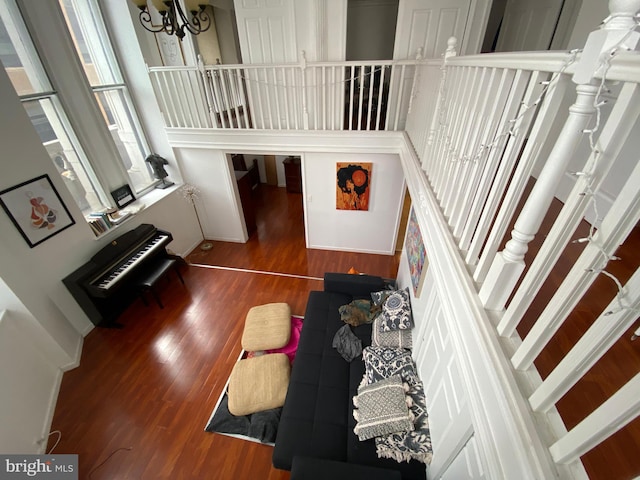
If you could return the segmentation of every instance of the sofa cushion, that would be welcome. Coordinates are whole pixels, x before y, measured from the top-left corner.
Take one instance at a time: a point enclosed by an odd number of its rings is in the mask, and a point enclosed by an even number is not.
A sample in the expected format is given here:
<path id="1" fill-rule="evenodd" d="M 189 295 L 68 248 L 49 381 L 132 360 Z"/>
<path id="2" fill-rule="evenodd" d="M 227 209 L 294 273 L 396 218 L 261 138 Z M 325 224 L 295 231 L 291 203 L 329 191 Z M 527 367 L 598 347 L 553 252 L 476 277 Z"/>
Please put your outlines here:
<path id="1" fill-rule="evenodd" d="M 276 439 L 273 456 L 273 463 L 276 468 L 290 470 L 292 460 L 295 455 L 303 455 L 341 461 L 346 460 L 347 448 L 347 438 L 346 433 L 351 413 L 351 397 L 349 393 L 349 365 L 332 346 L 333 339 L 337 330 L 344 325 L 339 316 L 338 307 L 351 301 L 351 297 L 345 294 L 329 292 L 312 291 L 308 300 L 297 354 L 292 369 L 290 383 Z"/>
<path id="2" fill-rule="evenodd" d="M 425 465 L 415 460 L 399 463 L 394 460 L 387 458 L 380 458 L 377 456 L 375 439 L 360 441 L 353 431 L 356 424 L 355 418 L 351 414 L 349 417 L 349 426 L 347 440 L 347 451 L 346 462 L 372 466 L 400 471 L 403 480 L 426 480 L 426 474 Z M 350 368 L 350 393 L 351 397 L 357 395 L 357 390 L 365 370 L 363 362 L 358 359 L 349 364 Z"/>
<path id="3" fill-rule="evenodd" d="M 293 462 L 290 479 L 293 480 L 315 480 L 338 479 L 361 480 L 401 480 L 401 474 L 397 471 L 383 469 L 348 463 L 309 457 L 295 456 Z"/>

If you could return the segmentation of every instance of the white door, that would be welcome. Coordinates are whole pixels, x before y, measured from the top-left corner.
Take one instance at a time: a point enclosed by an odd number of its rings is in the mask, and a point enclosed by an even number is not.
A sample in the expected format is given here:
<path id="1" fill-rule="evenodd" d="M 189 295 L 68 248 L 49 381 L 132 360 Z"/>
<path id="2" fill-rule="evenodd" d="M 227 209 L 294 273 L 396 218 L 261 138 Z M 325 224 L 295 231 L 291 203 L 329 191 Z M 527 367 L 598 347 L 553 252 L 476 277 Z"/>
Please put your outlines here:
<path id="1" fill-rule="evenodd" d="M 417 51 L 422 48 L 422 58 L 439 58 L 445 51 L 447 47 L 447 40 L 454 35 L 458 40 L 458 46 L 462 45 L 469 15 L 471 0 L 401 0 L 399 5 L 393 59 L 399 60 L 408 59 L 415 59 Z M 392 89 L 392 95 L 389 101 L 388 116 L 388 125 L 397 125 L 398 129 L 404 128 L 405 118 L 395 118 L 395 112 L 407 112 L 413 81 L 413 67 L 405 67 L 405 75 L 401 77 L 401 68 L 395 68 L 390 80 L 393 84 L 403 78 L 398 95 L 394 94 L 399 90 Z M 398 101 L 401 105 L 398 110 L 395 105 Z"/>
<path id="2" fill-rule="evenodd" d="M 464 37 L 471 0 L 431 0 L 426 2 L 422 0 L 401 0 L 399 6 L 393 59 L 414 59 L 418 48 L 422 48 L 424 58 L 438 58 L 446 50 L 448 37 L 455 36 L 458 40 L 458 45 L 462 45 Z"/>
<path id="3" fill-rule="evenodd" d="M 235 0 L 234 4 L 242 59 L 244 64 L 268 63 L 288 63 L 297 61 L 293 0 Z"/>
<path id="4" fill-rule="evenodd" d="M 280 64 L 297 62 L 296 31 L 294 11 L 294 0 L 235 0 L 234 4 L 242 59 L 244 64 Z M 246 73 L 248 79 L 245 83 L 250 102 L 253 106 L 252 123 L 257 128 L 277 128 L 278 122 L 282 121 L 285 115 L 271 115 L 271 112 L 280 112 L 279 99 L 284 99 L 288 93 L 283 86 L 285 79 L 281 70 L 269 72 L 253 70 Z M 262 112 L 269 112 L 269 115 L 262 115 Z"/>
<path id="5" fill-rule="evenodd" d="M 548 50 L 551 44 L 563 3 L 563 0 L 537 0 L 533 2 L 529 0 L 507 0 L 501 27 L 495 51 L 531 51 Z"/>

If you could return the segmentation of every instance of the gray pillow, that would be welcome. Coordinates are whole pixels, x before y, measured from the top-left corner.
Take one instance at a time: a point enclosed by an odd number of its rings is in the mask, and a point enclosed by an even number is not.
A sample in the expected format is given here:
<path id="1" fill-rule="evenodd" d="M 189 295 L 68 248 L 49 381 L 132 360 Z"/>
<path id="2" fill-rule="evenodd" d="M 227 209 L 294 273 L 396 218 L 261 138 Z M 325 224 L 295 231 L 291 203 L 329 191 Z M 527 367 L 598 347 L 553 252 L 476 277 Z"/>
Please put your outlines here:
<path id="1" fill-rule="evenodd" d="M 365 373 L 363 379 L 364 384 L 371 384 L 377 381 L 396 375 L 402 376 L 403 380 L 411 385 L 415 384 L 419 380 L 416 367 L 409 350 L 384 347 L 375 347 L 371 346 L 364 349 L 362 353 L 365 366 Z"/>
<path id="2" fill-rule="evenodd" d="M 413 416 L 414 426 L 414 430 L 406 432 L 397 432 L 375 438 L 376 447 L 377 453 L 380 458 L 390 458 L 399 462 L 416 460 L 426 464 L 430 464 L 433 453 L 426 404 L 426 400 L 422 382 L 419 382 L 410 387 L 407 393 L 411 399 L 411 403 L 409 409 Z"/>
<path id="3" fill-rule="evenodd" d="M 385 291 L 372 292 L 371 295 L 372 301 L 374 305 L 376 305 L 381 306 L 390 295 L 396 291 L 394 290 L 383 290 Z"/>
<path id="4" fill-rule="evenodd" d="M 382 347 L 397 348 L 411 350 L 412 348 L 412 334 L 411 330 L 403 330 L 381 331 L 382 316 L 380 314 L 374 321 L 372 332 L 372 340 L 371 345 L 375 347 Z"/>
<path id="5" fill-rule="evenodd" d="M 410 297 L 408 288 L 396 291 L 387 297 L 383 304 L 381 316 L 382 320 L 380 324 L 380 331 L 385 332 L 396 330 L 407 330 L 413 328 L 413 321 L 411 312 Z"/>
<path id="6" fill-rule="evenodd" d="M 355 358 L 359 356 L 362 352 L 362 342 L 352 331 L 350 325 L 346 324 L 338 330 L 334 336 L 332 345 L 348 363 L 350 362 Z"/>
<path id="7" fill-rule="evenodd" d="M 395 376 L 359 388 L 357 396 L 353 399 L 355 408 L 354 413 L 357 423 L 354 430 L 360 441 L 393 433 L 410 431 L 414 429 L 413 421 L 408 409 L 404 387 L 400 376 Z"/>

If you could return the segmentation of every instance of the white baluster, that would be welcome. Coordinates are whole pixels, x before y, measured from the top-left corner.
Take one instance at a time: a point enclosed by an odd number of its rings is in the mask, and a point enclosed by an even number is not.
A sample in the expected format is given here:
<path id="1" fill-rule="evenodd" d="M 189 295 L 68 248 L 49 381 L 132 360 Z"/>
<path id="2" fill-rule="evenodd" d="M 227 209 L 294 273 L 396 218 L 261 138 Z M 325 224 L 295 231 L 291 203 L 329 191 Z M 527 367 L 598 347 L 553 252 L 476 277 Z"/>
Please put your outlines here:
<path id="1" fill-rule="evenodd" d="M 625 385 L 593 412 L 553 445 L 549 449 L 554 460 L 558 463 L 569 463 L 575 460 L 636 418 L 640 412 L 640 373 L 638 373 Z"/>
<path id="2" fill-rule="evenodd" d="M 384 85 L 386 66 L 381 66 L 381 72 L 379 84 L 378 88 L 379 88 L 377 111 L 375 130 L 380 130 L 380 119 L 382 108 L 382 101 L 384 94 Z"/>
<path id="3" fill-rule="evenodd" d="M 407 113 L 407 117 L 411 112 L 414 99 L 419 93 L 416 87 L 419 83 L 420 75 L 422 69 L 421 65 L 421 61 L 423 58 L 422 51 L 423 51 L 421 46 L 417 51 L 415 59 L 416 61 L 416 65 L 412 84 L 411 91 Z"/>
<path id="4" fill-rule="evenodd" d="M 454 37 L 450 37 L 447 42 L 447 48 L 443 55 L 443 59 L 441 67 L 441 78 L 439 91 L 435 109 L 432 120 L 427 141 L 427 145 L 430 146 L 433 144 L 439 125 L 439 119 L 441 112 L 443 101 L 444 103 L 446 76 L 446 63 L 449 58 L 456 56 L 456 52 L 455 48 L 457 44 L 457 39 Z"/>
<path id="5" fill-rule="evenodd" d="M 199 74 L 200 86 L 201 90 L 204 94 L 204 97 L 207 105 L 208 119 L 209 122 L 207 127 L 212 128 L 217 128 L 217 123 L 215 119 L 215 114 L 213 104 L 213 94 L 208 79 L 208 75 L 204 63 L 203 57 L 199 53 L 198 57 L 197 66 Z"/>
<path id="6" fill-rule="evenodd" d="M 284 109 L 285 107 L 285 121 L 286 129 L 291 129 L 290 119 L 289 102 L 289 90 L 287 80 L 287 70 L 282 66 L 281 70 L 283 81 L 283 87 L 285 104 Z"/>
<path id="7" fill-rule="evenodd" d="M 570 351 L 529 398 L 529 402 L 535 411 L 546 411 L 554 405 L 565 393 L 571 389 L 594 364 L 600 359 L 634 322 L 637 318 L 640 305 L 640 269 L 638 269 L 623 289 L 629 294 L 624 299 L 624 303 L 627 309 L 619 310 L 618 299 L 614 298 L 605 310 Z M 609 311 L 615 313 L 608 315 Z"/>
<path id="8" fill-rule="evenodd" d="M 309 130 L 309 120 L 307 104 L 306 74 L 306 68 L 307 64 L 305 51 L 302 51 L 301 54 L 300 67 L 301 71 L 302 91 L 302 102 L 303 122 L 303 126 L 305 130 Z"/>

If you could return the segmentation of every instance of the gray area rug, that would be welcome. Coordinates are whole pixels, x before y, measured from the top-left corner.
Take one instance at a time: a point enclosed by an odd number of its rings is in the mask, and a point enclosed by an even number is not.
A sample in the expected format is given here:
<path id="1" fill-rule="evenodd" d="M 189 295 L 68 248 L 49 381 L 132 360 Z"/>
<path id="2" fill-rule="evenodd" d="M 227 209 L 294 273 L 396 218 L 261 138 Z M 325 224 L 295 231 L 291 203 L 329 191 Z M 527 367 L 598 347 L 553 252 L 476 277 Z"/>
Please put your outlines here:
<path id="1" fill-rule="evenodd" d="M 205 429 L 208 432 L 222 434 L 256 442 L 273 445 L 275 441 L 282 408 L 278 408 L 255 413 L 250 415 L 242 416 L 234 416 L 229 412 L 227 402 L 228 399 L 225 391 L 217 407 L 213 412 L 211 417 Z"/>

